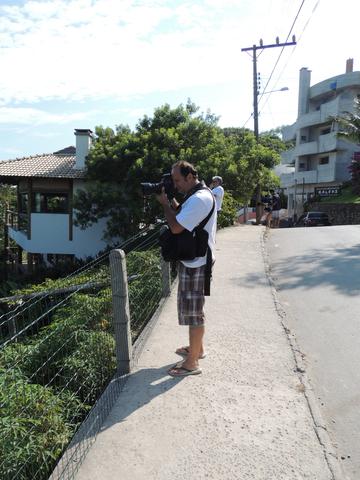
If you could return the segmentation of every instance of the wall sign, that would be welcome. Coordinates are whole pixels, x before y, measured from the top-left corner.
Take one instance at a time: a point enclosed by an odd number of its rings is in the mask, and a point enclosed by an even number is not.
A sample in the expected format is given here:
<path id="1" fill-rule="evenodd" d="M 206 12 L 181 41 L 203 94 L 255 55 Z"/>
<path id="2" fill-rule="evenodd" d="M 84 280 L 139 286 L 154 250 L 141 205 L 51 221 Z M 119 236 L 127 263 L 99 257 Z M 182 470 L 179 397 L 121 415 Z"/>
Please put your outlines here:
<path id="1" fill-rule="evenodd" d="M 340 194 L 341 186 L 338 185 L 336 186 L 320 187 L 316 187 L 315 190 L 315 195 L 322 197 L 327 197 L 336 196 Z"/>

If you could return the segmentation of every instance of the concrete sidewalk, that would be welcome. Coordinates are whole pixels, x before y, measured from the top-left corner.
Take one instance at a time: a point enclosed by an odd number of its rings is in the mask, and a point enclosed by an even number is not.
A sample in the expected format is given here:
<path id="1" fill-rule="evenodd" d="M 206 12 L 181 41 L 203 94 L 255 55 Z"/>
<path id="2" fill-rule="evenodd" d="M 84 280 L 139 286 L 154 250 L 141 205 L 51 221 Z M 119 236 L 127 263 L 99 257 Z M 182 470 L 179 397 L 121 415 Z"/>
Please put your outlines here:
<path id="1" fill-rule="evenodd" d="M 305 376 L 297 372 L 296 354 L 284 327 L 275 293 L 266 275 L 266 257 L 263 239 L 264 227 L 247 225 L 232 227 L 218 232 L 216 258 L 211 297 L 206 299 L 207 328 L 206 335 L 207 357 L 201 361 L 202 375 L 176 379 L 167 375 L 167 368 L 181 359 L 173 353 L 178 346 L 187 345 L 187 328 L 177 326 L 176 295 L 174 290 L 165 306 L 141 356 L 136 370 L 131 376 L 78 473 L 75 480 L 172 480 L 197 479 L 232 480 L 236 479 L 279 480 L 311 479 L 316 480 L 343 479 L 331 446 L 314 412 L 314 405 Z"/>

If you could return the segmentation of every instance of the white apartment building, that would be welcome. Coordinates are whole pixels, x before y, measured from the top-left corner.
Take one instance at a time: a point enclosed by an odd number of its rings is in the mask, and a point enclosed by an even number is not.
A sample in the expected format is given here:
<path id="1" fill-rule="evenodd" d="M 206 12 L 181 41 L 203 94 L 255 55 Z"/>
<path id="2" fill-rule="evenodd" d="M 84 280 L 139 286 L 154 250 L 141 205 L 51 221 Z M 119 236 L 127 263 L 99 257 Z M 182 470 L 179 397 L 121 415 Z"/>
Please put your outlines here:
<path id="1" fill-rule="evenodd" d="M 283 129 L 283 141 L 295 141 L 295 147 L 282 153 L 282 164 L 289 166 L 289 172 L 281 175 L 281 186 L 288 197 L 288 209 L 289 217 L 298 216 L 303 212 L 303 204 L 307 199 L 316 194 L 323 196 L 330 196 L 336 194 L 343 182 L 350 179 L 349 165 L 355 152 L 360 151 L 360 146 L 337 137 L 338 126 L 332 117 L 346 111 L 354 112 L 354 98 L 360 94 L 360 72 L 353 72 L 353 59 L 348 59 L 346 63 L 346 70 L 344 74 L 332 77 L 310 87 L 311 73 L 307 68 L 300 69 L 298 108 L 298 118 L 294 124 Z"/>

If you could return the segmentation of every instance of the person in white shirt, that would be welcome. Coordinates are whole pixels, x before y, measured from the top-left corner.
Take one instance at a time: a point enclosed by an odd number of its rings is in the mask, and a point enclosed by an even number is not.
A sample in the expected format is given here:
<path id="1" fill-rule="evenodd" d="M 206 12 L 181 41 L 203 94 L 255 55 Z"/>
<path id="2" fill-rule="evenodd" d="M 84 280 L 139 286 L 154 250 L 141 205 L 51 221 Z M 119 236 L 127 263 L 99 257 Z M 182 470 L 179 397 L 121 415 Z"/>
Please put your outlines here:
<path id="1" fill-rule="evenodd" d="M 221 211 L 222 204 L 224 195 L 224 187 L 223 189 L 222 184 L 223 182 L 222 177 L 218 176 L 214 176 L 212 179 L 211 188 L 212 188 L 212 192 L 215 197 L 216 201 L 217 209 L 218 212 Z"/>
<path id="2" fill-rule="evenodd" d="M 175 377 L 200 374 L 199 359 L 205 357 L 203 344 L 205 317 L 203 308 L 205 301 L 204 290 L 207 255 L 190 260 L 179 261 L 178 282 L 178 318 L 179 324 L 189 326 L 189 346 L 181 347 L 176 350 L 177 354 L 183 357 L 184 361 L 169 369 L 168 374 Z M 198 225 L 213 211 L 204 228 L 209 233 L 208 244 L 212 253 L 212 260 L 214 260 L 214 252 L 217 218 L 217 214 L 214 197 L 209 189 L 200 183 L 195 167 L 188 162 L 180 161 L 173 165 L 171 173 L 174 185 L 177 191 L 186 195 L 181 207 L 174 198 L 170 203 L 164 190 L 156 197 L 163 207 L 168 226 L 173 234 L 179 234 L 184 230 L 192 231 Z"/>

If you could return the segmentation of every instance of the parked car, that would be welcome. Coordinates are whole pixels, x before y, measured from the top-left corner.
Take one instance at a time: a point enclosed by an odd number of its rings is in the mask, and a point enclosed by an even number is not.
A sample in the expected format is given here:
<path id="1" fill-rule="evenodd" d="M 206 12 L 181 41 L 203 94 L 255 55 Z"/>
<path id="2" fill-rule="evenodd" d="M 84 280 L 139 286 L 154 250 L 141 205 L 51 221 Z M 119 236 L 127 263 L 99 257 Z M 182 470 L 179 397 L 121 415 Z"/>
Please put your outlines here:
<path id="1" fill-rule="evenodd" d="M 330 226 L 331 224 L 329 220 L 328 214 L 324 212 L 315 212 L 311 211 L 313 212 L 308 212 L 303 219 L 303 224 L 305 227 L 316 226 Z"/>

